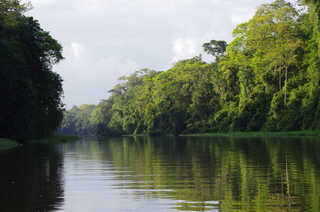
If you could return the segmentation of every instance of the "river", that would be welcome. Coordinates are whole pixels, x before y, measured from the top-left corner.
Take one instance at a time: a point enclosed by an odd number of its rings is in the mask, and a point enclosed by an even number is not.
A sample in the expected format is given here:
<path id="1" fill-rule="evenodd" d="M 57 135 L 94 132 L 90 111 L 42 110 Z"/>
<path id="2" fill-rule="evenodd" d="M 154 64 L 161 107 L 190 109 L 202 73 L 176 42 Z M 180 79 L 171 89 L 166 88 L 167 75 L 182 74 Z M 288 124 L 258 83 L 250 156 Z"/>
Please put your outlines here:
<path id="1" fill-rule="evenodd" d="M 144 212 L 157 211 L 293 211 L 320 211 L 320 137 L 255 137 L 251 138 L 207 137 L 142 137 L 98 138 L 90 137 L 72 143 L 54 144 L 29 144 L 9 149 L 0 149 L 0 160 L 1 172 L 0 177 L 1 199 L 0 210 L 5 212 L 36 211 L 113 211 L 118 212 L 140 211 Z"/>

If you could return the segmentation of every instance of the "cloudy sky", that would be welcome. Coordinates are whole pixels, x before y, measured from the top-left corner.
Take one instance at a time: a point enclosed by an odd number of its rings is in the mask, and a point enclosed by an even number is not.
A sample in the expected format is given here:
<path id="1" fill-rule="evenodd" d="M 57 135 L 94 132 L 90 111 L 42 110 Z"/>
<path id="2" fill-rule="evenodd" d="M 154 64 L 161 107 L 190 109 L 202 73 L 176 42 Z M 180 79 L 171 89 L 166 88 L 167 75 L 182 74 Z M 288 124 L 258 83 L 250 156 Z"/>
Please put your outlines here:
<path id="1" fill-rule="evenodd" d="M 54 71 L 58 72 L 64 80 L 65 99 L 63 100 L 69 110 L 73 105 L 88 104 L 98 104 L 101 99 L 108 99 L 109 91 L 118 83 L 117 78 L 124 75 L 128 75 L 142 68 L 148 68 L 158 71 L 163 71 L 169 69 L 175 61 L 190 58 L 202 54 L 205 61 L 212 62 L 211 58 L 202 51 L 202 44 L 213 39 L 230 42 L 232 38 L 231 33 L 235 26 L 248 20 L 252 17 L 256 9 L 260 4 L 273 2 L 274 0 L 142 0 L 31 0 L 34 8 L 26 14 L 37 19 L 44 30 L 50 32 L 51 36 L 60 42 L 64 49 L 64 55 L 66 59 L 54 67 Z M 21 2 L 29 2 L 26 0 L 22 0 Z"/>

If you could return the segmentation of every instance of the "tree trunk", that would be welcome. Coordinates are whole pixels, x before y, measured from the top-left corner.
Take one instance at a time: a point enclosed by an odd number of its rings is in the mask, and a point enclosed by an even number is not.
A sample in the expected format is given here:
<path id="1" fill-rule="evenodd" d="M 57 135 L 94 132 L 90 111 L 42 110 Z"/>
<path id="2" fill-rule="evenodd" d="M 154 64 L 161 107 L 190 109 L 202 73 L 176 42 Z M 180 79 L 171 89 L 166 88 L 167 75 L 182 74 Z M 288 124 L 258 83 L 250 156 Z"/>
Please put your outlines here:
<path id="1" fill-rule="evenodd" d="M 284 90 L 284 106 L 286 109 L 287 101 L 287 87 L 288 75 L 287 77 L 288 73 L 288 68 L 286 65 L 285 70 L 285 75 Z"/>

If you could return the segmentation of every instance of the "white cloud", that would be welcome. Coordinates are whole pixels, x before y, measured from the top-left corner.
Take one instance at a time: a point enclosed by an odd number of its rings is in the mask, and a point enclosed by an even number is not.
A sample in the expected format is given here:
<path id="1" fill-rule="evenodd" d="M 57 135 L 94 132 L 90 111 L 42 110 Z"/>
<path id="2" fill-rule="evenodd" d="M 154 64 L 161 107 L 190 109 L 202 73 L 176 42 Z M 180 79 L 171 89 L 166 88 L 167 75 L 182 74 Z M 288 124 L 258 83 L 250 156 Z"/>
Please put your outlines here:
<path id="1" fill-rule="evenodd" d="M 84 46 L 79 43 L 75 42 L 72 42 L 71 46 L 70 51 L 75 58 L 76 60 L 80 60 L 84 57 L 88 56 L 87 54 L 86 56 L 86 51 Z"/>
<path id="2" fill-rule="evenodd" d="M 55 0 L 33 0 L 32 3 L 33 4 L 40 5 L 44 5 L 49 4 L 55 2 Z"/>
<path id="3" fill-rule="evenodd" d="M 137 65 L 134 61 L 127 59 L 120 55 L 111 55 L 104 57 L 92 57 L 93 53 L 88 52 L 87 47 L 77 42 L 72 42 L 70 45 L 66 47 L 64 53 L 67 59 L 53 69 L 60 74 L 64 80 L 64 87 L 66 99 L 67 107 L 70 109 L 73 105 L 88 104 L 98 104 L 100 100 L 108 97 L 108 91 L 117 83 L 117 77 L 130 74 L 134 70 L 138 69 Z"/>
<path id="4" fill-rule="evenodd" d="M 198 48 L 197 43 L 197 39 L 195 38 L 189 37 L 185 38 L 179 37 L 173 41 L 173 52 L 174 56 L 173 57 L 172 62 L 176 62 L 179 60 L 187 58 L 190 58 L 194 56 L 198 56 L 196 55 Z"/>

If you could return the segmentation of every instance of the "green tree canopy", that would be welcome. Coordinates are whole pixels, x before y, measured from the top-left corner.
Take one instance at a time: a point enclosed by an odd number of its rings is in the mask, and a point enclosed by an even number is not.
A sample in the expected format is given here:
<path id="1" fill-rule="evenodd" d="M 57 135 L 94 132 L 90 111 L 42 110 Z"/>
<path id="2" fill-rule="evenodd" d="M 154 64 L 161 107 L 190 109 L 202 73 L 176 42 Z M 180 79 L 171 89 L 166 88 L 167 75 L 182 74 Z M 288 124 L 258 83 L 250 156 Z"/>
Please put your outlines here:
<path id="1" fill-rule="evenodd" d="M 54 131 L 62 119 L 62 104 L 61 99 L 63 95 L 62 80 L 60 76 L 51 70 L 53 65 L 63 59 L 61 45 L 40 27 L 39 23 L 31 17 L 27 17 L 23 13 L 30 8 L 30 4 L 20 4 L 20 1 L 16 0 L 10 1 L 0 0 L 0 68 L 0 100 L 1 104 L 0 109 L 0 129 L 1 127 L 0 137 L 6 137 L 21 141 L 30 139 L 41 138 L 48 135 Z"/>

